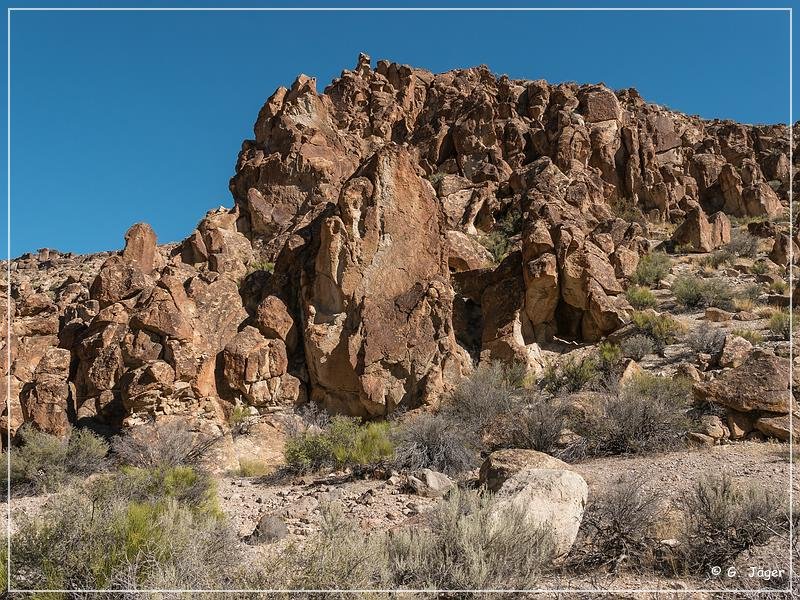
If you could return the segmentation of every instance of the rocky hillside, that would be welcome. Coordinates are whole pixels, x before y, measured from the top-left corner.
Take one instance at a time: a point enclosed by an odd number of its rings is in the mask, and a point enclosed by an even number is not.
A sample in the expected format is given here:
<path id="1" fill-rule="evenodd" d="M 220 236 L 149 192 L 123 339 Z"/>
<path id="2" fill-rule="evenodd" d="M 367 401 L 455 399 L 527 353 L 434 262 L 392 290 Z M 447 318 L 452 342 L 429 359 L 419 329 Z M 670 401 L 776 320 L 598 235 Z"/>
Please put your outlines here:
<path id="1" fill-rule="evenodd" d="M 230 185 L 234 205 L 209 212 L 189 237 L 176 245 L 159 246 L 150 226 L 138 223 L 127 232 L 124 251 L 77 257 L 47 250 L 12 261 L 12 281 L 2 287 L 2 303 L 11 303 L 12 330 L 2 343 L 11 346 L 10 409 L 2 416 L 14 432 L 24 421 L 59 435 L 75 422 L 115 430 L 157 417 L 181 415 L 200 427 L 222 426 L 237 405 L 265 415 L 313 400 L 333 412 L 362 416 L 383 416 L 401 407 L 432 406 L 480 361 L 522 362 L 534 374 L 544 368 L 543 347 L 555 340 L 596 343 L 629 322 L 632 310 L 625 294 L 641 257 L 656 248 L 707 253 L 731 241 L 731 220 L 757 216 L 773 262 L 785 267 L 791 243 L 786 226 L 774 225 L 787 212 L 790 169 L 787 128 L 702 120 L 645 102 L 634 89 L 613 91 L 604 86 L 508 79 L 481 67 L 437 74 L 381 60 L 374 69 L 365 55 L 320 94 L 313 78 L 300 75 L 290 88 L 279 88 L 263 105 L 254 124 L 254 139 L 244 141 Z M 653 231 L 668 231 L 667 239 L 656 240 Z"/>

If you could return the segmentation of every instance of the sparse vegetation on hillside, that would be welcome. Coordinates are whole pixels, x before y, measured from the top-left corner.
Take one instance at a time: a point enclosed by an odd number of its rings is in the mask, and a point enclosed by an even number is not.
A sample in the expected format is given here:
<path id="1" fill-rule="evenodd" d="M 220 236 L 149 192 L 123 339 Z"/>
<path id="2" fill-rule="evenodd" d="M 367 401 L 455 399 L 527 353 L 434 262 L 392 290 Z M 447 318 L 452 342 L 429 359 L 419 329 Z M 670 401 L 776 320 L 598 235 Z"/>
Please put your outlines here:
<path id="1" fill-rule="evenodd" d="M 29 426 L 24 426 L 18 433 L 20 445 L 12 447 L 8 458 L 4 452 L 0 460 L 0 476 L 4 479 L 10 479 L 12 493 L 36 493 L 56 491 L 71 480 L 101 471 L 107 467 L 108 444 L 101 438 L 86 429 L 73 429 L 65 439 L 41 432 Z M 10 461 L 10 473 L 6 473 Z"/>
<path id="2" fill-rule="evenodd" d="M 161 468 L 196 465 L 202 462 L 217 440 L 211 436 L 190 431 L 182 421 L 174 420 L 140 425 L 127 431 L 124 435 L 115 437 L 112 441 L 112 448 L 116 457 L 121 463 L 132 466 L 146 468 L 156 467 Z"/>
<path id="3" fill-rule="evenodd" d="M 374 464 L 391 458 L 395 450 L 389 434 L 389 423 L 379 422 L 362 424 L 360 419 L 336 415 L 324 429 L 303 431 L 292 436 L 287 440 L 284 452 L 288 468 L 299 473 L 319 470 L 323 468 L 339 468 Z"/>
<path id="4" fill-rule="evenodd" d="M 714 307 L 726 310 L 733 309 L 734 292 L 731 286 L 724 280 L 717 278 L 705 279 L 693 276 L 679 276 L 674 282 L 671 289 L 677 301 L 683 306 L 687 308 Z"/>
<path id="5" fill-rule="evenodd" d="M 639 262 L 633 276 L 631 278 L 631 282 L 637 285 L 644 286 L 652 286 L 656 285 L 669 274 L 671 265 L 671 259 L 665 252 L 655 252 L 642 257 Z"/>
<path id="6" fill-rule="evenodd" d="M 451 475 L 456 475 L 474 467 L 477 463 L 478 455 L 474 442 L 456 419 L 448 418 L 448 414 L 421 414 L 398 425 L 394 433 L 394 437 L 396 448 L 395 463 L 398 467 L 413 470 L 428 468 Z"/>
<path id="7" fill-rule="evenodd" d="M 714 475 L 699 481 L 685 499 L 685 540 L 682 559 L 686 562 L 684 568 L 691 573 L 706 573 L 712 566 L 734 564 L 734 560 L 747 550 L 765 543 L 774 535 L 775 526 L 784 520 L 787 508 L 783 500 L 760 487 L 752 485 L 736 485 L 730 477 Z"/>
<path id="8" fill-rule="evenodd" d="M 513 207 L 506 212 L 504 217 L 497 222 L 489 233 L 479 237 L 480 242 L 492 255 L 496 263 L 500 263 L 511 251 L 514 245 L 512 238 L 520 233 L 521 229 L 521 213 L 517 208 Z"/>
<path id="9" fill-rule="evenodd" d="M 628 288 L 626 292 L 626 298 L 633 308 L 640 310 L 648 308 L 652 308 L 656 306 L 656 298 L 649 288 L 635 285 Z"/>
<path id="10" fill-rule="evenodd" d="M 637 334 L 623 340 L 621 344 L 621 349 L 623 356 L 638 361 L 642 360 L 646 356 L 656 352 L 656 344 L 651 336 L 643 334 Z"/>
<path id="11" fill-rule="evenodd" d="M 631 320 L 641 334 L 645 335 L 651 338 L 657 352 L 661 352 L 664 347 L 677 341 L 679 334 L 684 330 L 684 326 L 675 319 L 666 314 L 658 314 L 651 311 L 644 311 L 640 312 L 636 312 L 632 315 Z"/>
<path id="12" fill-rule="evenodd" d="M 126 469 L 117 474 L 102 477 L 85 488 L 79 485 L 53 497 L 35 514 L 18 516 L 12 540 L 13 549 L 12 580 L 13 586 L 36 589 L 171 588 L 229 587 L 234 581 L 228 577 L 239 570 L 239 559 L 235 535 L 221 518 L 211 480 L 188 467 L 178 467 L 165 470 Z"/>
<path id="13" fill-rule="evenodd" d="M 581 390 L 584 386 L 598 375 L 597 362 L 593 357 L 587 357 L 580 359 L 568 358 L 557 363 L 551 363 L 547 365 L 539 383 L 544 390 L 552 394 L 577 392 Z"/>
<path id="14" fill-rule="evenodd" d="M 781 310 L 773 313 L 769 318 L 769 328 L 772 333 L 781 339 L 787 340 L 790 339 L 791 331 L 791 320 L 789 312 Z"/>
<path id="15" fill-rule="evenodd" d="M 587 450 L 589 454 L 635 454 L 674 449 L 682 444 L 688 425 L 686 414 L 689 402 L 690 386 L 687 381 L 645 374 L 641 374 L 622 386 L 618 391 L 606 394 L 596 413 L 590 413 L 585 421 L 580 424 L 581 434 L 587 439 Z"/>

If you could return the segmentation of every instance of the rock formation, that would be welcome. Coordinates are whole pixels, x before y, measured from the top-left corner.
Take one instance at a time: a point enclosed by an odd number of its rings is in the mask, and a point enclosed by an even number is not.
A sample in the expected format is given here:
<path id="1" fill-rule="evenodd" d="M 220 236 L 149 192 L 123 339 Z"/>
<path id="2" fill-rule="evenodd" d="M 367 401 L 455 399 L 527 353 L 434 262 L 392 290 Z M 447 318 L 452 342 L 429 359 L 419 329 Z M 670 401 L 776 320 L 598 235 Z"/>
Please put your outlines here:
<path id="1" fill-rule="evenodd" d="M 729 216 L 776 216 L 788 204 L 788 131 L 782 126 L 747 126 L 725 121 L 706 121 L 647 103 L 632 89 L 614 92 L 603 85 L 552 84 L 494 76 L 485 66 L 437 74 L 380 60 L 375 69 L 365 55 L 320 94 L 313 78 L 301 76 L 288 88 L 279 88 L 262 107 L 254 125 L 254 138 L 243 143 L 230 184 L 234 207 L 210 211 L 189 237 L 178 244 L 159 246 L 152 228 L 142 223 L 130 228 L 123 252 L 75 258 L 47 250 L 12 261 L 12 281 L 2 288 L 3 303 L 10 303 L 14 326 L 2 343 L 12 347 L 10 410 L 3 416 L 14 431 L 24 420 L 59 435 L 76 422 L 116 428 L 160 415 L 182 415 L 221 424 L 236 403 L 267 412 L 314 400 L 335 411 L 364 416 L 384 415 L 398 408 L 433 404 L 480 360 L 523 361 L 532 371 L 541 368 L 539 345 L 555 336 L 596 342 L 626 323 L 631 309 L 623 295 L 641 255 L 651 250 L 645 218 L 677 224 L 674 241 L 704 253 L 730 240 Z M 781 262 L 795 240 L 779 239 L 773 255 Z"/>

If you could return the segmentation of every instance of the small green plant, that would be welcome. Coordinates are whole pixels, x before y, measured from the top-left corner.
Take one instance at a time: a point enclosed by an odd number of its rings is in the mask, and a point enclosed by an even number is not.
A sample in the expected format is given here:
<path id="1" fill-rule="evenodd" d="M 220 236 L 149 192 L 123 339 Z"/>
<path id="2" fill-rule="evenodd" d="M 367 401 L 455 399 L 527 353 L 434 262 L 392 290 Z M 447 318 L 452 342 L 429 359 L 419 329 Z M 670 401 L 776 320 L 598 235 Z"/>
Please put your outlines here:
<path id="1" fill-rule="evenodd" d="M 123 466 L 117 473 L 109 477 L 101 478 L 93 482 L 90 487 L 90 497 L 114 497 L 135 502 L 160 502 L 172 500 L 190 508 L 198 514 L 217 516 L 221 514 L 216 493 L 216 484 L 212 477 L 206 473 L 189 466 L 179 466 L 164 468 L 146 468 Z"/>
<path id="2" fill-rule="evenodd" d="M 751 273 L 757 275 L 761 275 L 765 274 L 768 270 L 768 263 L 764 260 L 758 260 L 752 265 L 751 269 Z"/>
<path id="3" fill-rule="evenodd" d="M 704 279 L 693 276 L 686 275 L 676 278 L 671 288 L 678 303 L 687 308 L 714 307 L 726 310 L 730 310 L 733 306 L 734 292 L 727 282 L 718 278 Z"/>
<path id="4" fill-rule="evenodd" d="M 635 285 L 628 288 L 626 292 L 626 298 L 633 308 L 640 310 L 656 307 L 657 302 L 655 296 L 649 288 Z"/>
<path id="5" fill-rule="evenodd" d="M 547 365 L 539 382 L 540 387 L 549 393 L 554 394 L 561 392 L 573 393 L 579 391 L 590 381 L 598 375 L 598 364 L 594 358 L 588 357 L 578 360 L 573 357 L 569 357 L 559 364 L 551 363 Z"/>
<path id="6" fill-rule="evenodd" d="M 275 262 L 265 261 L 253 261 L 248 267 L 248 275 L 257 272 L 261 271 L 266 272 L 270 274 L 274 273 L 275 266 Z"/>
<path id="7" fill-rule="evenodd" d="M 512 207 L 501 220 L 497 222 L 492 230 L 487 234 L 479 238 L 479 242 L 491 253 L 496 263 L 500 263 L 511 251 L 514 245 L 512 238 L 520 232 L 521 228 L 521 214 L 519 210 Z"/>
<path id="8" fill-rule="evenodd" d="M 614 367 L 619 361 L 622 356 L 622 351 L 619 345 L 609 342 L 603 342 L 598 345 L 598 366 L 603 370 L 608 371 Z"/>
<path id="9" fill-rule="evenodd" d="M 753 345 L 757 345 L 763 342 L 764 338 L 762 334 L 756 330 L 748 329 L 739 328 L 732 330 L 732 334 L 740 337 L 745 339 Z"/>
<path id="10" fill-rule="evenodd" d="M 788 288 L 788 284 L 783 280 L 774 280 L 769 286 L 769 290 L 774 293 L 779 294 L 784 294 Z"/>
<path id="11" fill-rule="evenodd" d="M 248 406 L 240 405 L 233 406 L 233 408 L 228 419 L 229 426 L 233 435 L 245 435 L 249 433 L 253 419 Z"/>
<path id="12" fill-rule="evenodd" d="M 268 474 L 273 470 L 267 462 L 256 459 L 248 459 L 244 458 L 239 460 L 239 467 L 236 473 L 242 477 L 262 477 Z"/>
<path id="13" fill-rule="evenodd" d="M 645 311 L 633 313 L 631 318 L 632 322 L 641 333 L 650 337 L 654 342 L 658 351 L 662 350 L 664 346 L 674 343 L 684 328 L 681 323 L 668 315 Z"/>
<path id="14" fill-rule="evenodd" d="M 726 251 L 737 257 L 748 258 L 756 258 L 758 251 L 759 239 L 746 231 L 736 230 L 731 234 L 731 241 L 725 247 Z"/>
<path id="15" fill-rule="evenodd" d="M 290 437 L 286 443 L 284 452 L 288 467 L 297 472 L 315 471 L 325 468 L 340 468 L 372 464 L 391 458 L 394 452 L 394 447 L 389 434 L 389 423 L 383 422 L 361 424 L 360 419 L 341 416 L 337 416 L 331 419 L 327 427 L 321 431 L 306 431 Z"/>
<path id="16" fill-rule="evenodd" d="M 736 257 L 732 252 L 726 249 L 721 249 L 715 251 L 709 255 L 702 258 L 699 262 L 700 266 L 708 267 L 715 269 L 724 264 L 731 264 Z"/>
<path id="17" fill-rule="evenodd" d="M 638 223 L 647 229 L 648 222 L 642 210 L 631 201 L 623 198 L 619 198 L 611 203 L 611 210 L 613 215 L 630 223 Z"/>
<path id="18" fill-rule="evenodd" d="M 781 339 L 789 340 L 791 335 L 791 320 L 789 312 L 782 310 L 773 313 L 769 320 L 769 328 L 772 333 Z"/>
<path id="19" fill-rule="evenodd" d="M 643 256 L 640 260 L 634 273 L 631 278 L 631 282 L 637 285 L 646 286 L 654 286 L 669 274 L 671 265 L 671 260 L 667 254 L 663 252 L 656 252 Z"/>
<path id="20" fill-rule="evenodd" d="M 430 182 L 434 188 L 437 188 L 438 186 L 444 178 L 446 174 L 439 172 L 431 173 L 427 178 Z"/>

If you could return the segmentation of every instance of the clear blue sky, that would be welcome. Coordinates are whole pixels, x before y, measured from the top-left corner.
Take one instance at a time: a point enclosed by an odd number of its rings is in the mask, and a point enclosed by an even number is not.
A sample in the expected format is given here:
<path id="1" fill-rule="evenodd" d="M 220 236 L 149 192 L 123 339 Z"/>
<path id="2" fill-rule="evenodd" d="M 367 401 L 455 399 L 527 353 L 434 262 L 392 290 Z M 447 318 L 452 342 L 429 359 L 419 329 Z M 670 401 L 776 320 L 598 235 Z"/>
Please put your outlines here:
<path id="1" fill-rule="evenodd" d="M 209 208 L 233 204 L 227 187 L 242 139 L 252 137 L 252 124 L 262 104 L 277 86 L 290 84 L 299 72 L 316 76 L 320 92 L 342 69 L 354 67 L 358 52 L 439 71 L 482 64 L 516 78 L 543 78 L 553 81 L 603 82 L 614 88 L 637 87 L 645 99 L 705 117 L 731 118 L 746 122 L 788 122 L 788 14 L 784 12 L 406 12 L 402 13 L 350 12 L 13 12 L 11 18 L 12 78 L 11 147 L 12 257 L 44 246 L 83 253 L 121 247 L 124 231 L 135 221 L 151 222 L 162 242 L 182 240 Z M 12 6 L 48 6 L 47 2 L 12 2 Z M 125 6 L 145 6 L 141 2 L 120 0 Z M 343 0 L 337 6 L 366 6 Z M 176 0 L 168 6 L 188 6 Z M 619 7 L 633 3 L 608 2 Z M 90 0 L 76 6 L 94 6 Z M 228 5 L 250 6 L 246 1 Z"/>

